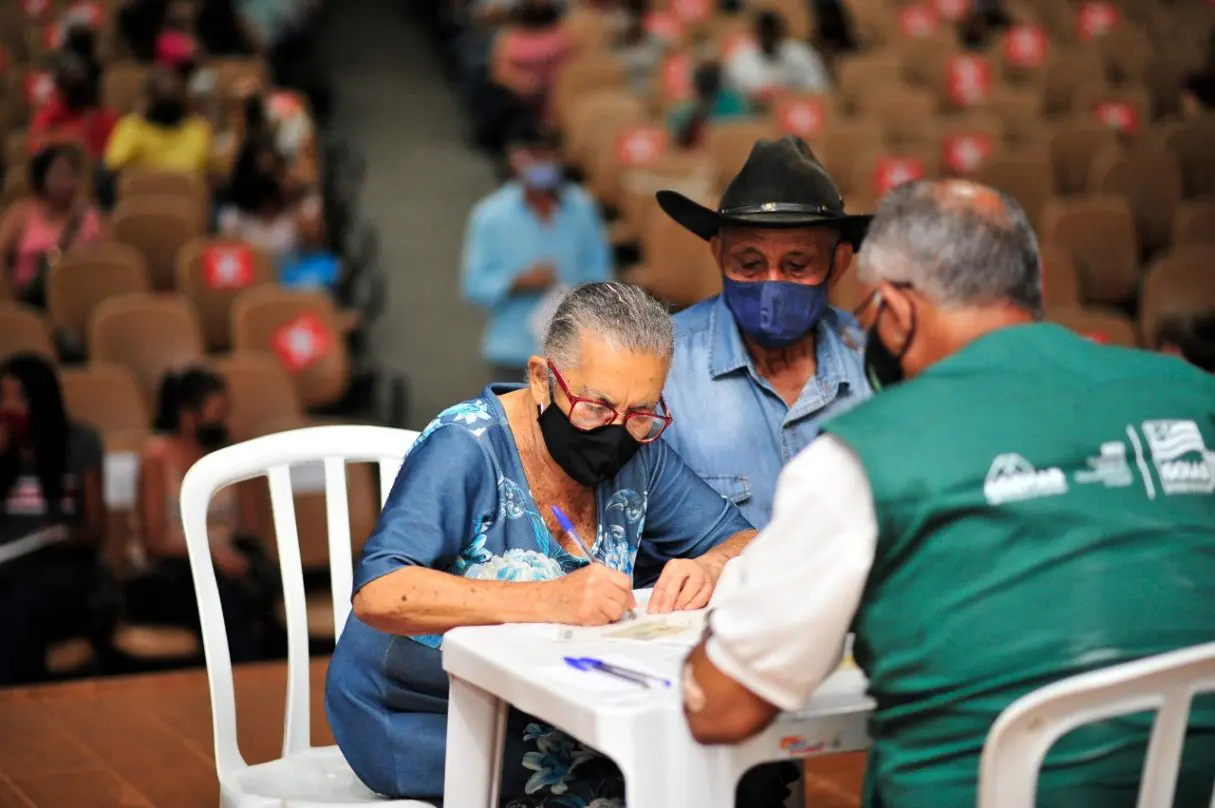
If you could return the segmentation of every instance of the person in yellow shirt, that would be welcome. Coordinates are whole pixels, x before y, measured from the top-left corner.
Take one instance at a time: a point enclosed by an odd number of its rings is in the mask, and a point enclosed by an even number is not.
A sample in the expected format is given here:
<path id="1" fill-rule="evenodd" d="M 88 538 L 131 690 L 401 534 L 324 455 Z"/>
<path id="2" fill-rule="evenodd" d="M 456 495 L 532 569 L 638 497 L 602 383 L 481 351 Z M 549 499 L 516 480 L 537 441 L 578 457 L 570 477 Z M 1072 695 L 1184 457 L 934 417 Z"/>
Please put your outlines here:
<path id="1" fill-rule="evenodd" d="M 186 99 L 186 88 L 181 76 L 169 71 L 156 71 L 149 77 L 146 97 L 141 111 L 124 116 L 117 125 L 106 147 L 105 164 L 108 171 L 115 174 L 129 168 L 159 171 L 181 171 L 205 176 L 211 151 L 212 130 L 205 118 L 190 113 Z"/>

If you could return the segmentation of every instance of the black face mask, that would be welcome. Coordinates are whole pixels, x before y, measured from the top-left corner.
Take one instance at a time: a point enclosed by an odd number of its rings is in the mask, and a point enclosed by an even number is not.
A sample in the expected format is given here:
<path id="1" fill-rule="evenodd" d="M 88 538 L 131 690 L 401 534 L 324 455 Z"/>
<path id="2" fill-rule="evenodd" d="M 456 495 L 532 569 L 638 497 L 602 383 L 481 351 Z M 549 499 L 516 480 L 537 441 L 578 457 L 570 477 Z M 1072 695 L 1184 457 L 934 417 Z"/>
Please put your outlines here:
<path id="1" fill-rule="evenodd" d="M 185 103 L 179 98 L 165 98 L 152 101 L 145 117 L 150 122 L 161 126 L 170 127 L 178 125 L 185 116 Z"/>
<path id="2" fill-rule="evenodd" d="M 874 391 L 878 392 L 904 380 L 905 375 L 901 362 L 909 349 L 915 333 L 915 316 L 913 307 L 911 326 L 903 346 L 897 354 L 891 351 L 882 343 L 877 330 L 877 324 L 884 309 L 884 304 L 880 304 L 872 326 L 868 330 L 863 359 L 864 369 Z"/>
<path id="3" fill-rule="evenodd" d="M 195 431 L 195 439 L 200 448 L 208 452 L 219 449 L 228 443 L 228 432 L 226 426 L 221 423 L 214 424 L 200 424 Z"/>
<path id="4" fill-rule="evenodd" d="M 540 411 L 538 422 L 549 453 L 567 475 L 582 486 L 590 488 L 605 480 L 614 478 L 637 452 L 641 446 L 621 424 L 610 425 L 587 431 L 577 429 L 554 403 Z"/>

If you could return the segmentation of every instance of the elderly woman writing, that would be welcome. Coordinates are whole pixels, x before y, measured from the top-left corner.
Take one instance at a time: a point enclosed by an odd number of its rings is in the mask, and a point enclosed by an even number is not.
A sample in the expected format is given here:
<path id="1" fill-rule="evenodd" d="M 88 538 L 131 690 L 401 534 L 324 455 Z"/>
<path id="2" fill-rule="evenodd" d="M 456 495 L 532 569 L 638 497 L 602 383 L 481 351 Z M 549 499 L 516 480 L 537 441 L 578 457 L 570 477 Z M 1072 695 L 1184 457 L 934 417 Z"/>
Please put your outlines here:
<path id="1" fill-rule="evenodd" d="M 673 327 L 667 312 L 640 289 L 620 283 L 594 283 L 575 288 L 557 308 L 539 356 L 530 357 L 527 385 L 490 385 L 479 397 L 445 410 L 427 427 L 405 460 L 357 569 L 352 614 L 334 654 L 327 681 L 326 710 L 340 748 L 356 773 L 373 790 L 385 796 L 431 798 L 442 796 L 448 687 L 439 652 L 444 631 L 462 626 L 534 622 L 599 625 L 617 620 L 634 605 L 631 576 L 639 544 L 648 543 L 667 561 L 653 589 L 650 612 L 701 608 L 707 604 L 723 567 L 755 534 L 738 511 L 691 472 L 659 437 L 674 419 L 660 398 L 673 346 Z M 621 805 L 619 774 L 608 761 L 549 727 L 515 714 L 509 723 L 502 793 L 514 805 Z M 566 512 L 580 536 L 593 537 L 590 562 L 552 516 L 553 505 Z"/>

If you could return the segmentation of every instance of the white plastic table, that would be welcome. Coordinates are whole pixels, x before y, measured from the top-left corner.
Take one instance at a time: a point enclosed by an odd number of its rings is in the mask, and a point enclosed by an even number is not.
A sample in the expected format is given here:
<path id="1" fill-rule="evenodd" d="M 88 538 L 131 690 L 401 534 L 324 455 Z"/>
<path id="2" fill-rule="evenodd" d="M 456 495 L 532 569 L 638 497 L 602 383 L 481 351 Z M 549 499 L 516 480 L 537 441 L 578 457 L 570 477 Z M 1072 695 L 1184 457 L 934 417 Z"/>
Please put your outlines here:
<path id="1" fill-rule="evenodd" d="M 691 737 L 683 714 L 680 681 L 686 648 L 638 642 L 559 642 L 556 627 L 549 625 L 509 625 L 455 629 L 444 635 L 443 666 L 451 678 L 444 803 L 467 808 L 498 805 L 507 709 L 511 706 L 556 727 L 611 758 L 624 774 L 628 808 L 665 808 L 685 806 L 732 808 L 738 780 L 747 770 L 761 763 L 869 748 L 867 720 L 874 704 L 865 694 L 866 679 L 858 669 L 841 669 L 826 680 L 799 712 L 783 714 L 770 728 L 740 746 L 703 747 Z M 638 667 L 669 677 L 675 685 L 669 689 L 646 691 L 621 703 L 546 678 L 542 673 L 570 655 L 626 657 L 636 661 Z"/>

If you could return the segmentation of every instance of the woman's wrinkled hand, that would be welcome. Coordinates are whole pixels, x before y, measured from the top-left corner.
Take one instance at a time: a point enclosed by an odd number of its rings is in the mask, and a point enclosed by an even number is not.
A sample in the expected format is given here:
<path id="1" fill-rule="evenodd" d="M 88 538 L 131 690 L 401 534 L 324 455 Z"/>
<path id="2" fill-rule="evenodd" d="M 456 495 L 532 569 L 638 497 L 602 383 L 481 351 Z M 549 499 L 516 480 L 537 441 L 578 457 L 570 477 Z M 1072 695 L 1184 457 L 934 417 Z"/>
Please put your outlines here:
<path id="1" fill-rule="evenodd" d="M 615 622 L 636 605 L 632 590 L 632 582 L 630 576 L 597 563 L 592 563 L 556 580 L 546 583 L 551 622 L 584 626 L 600 626 Z"/>

